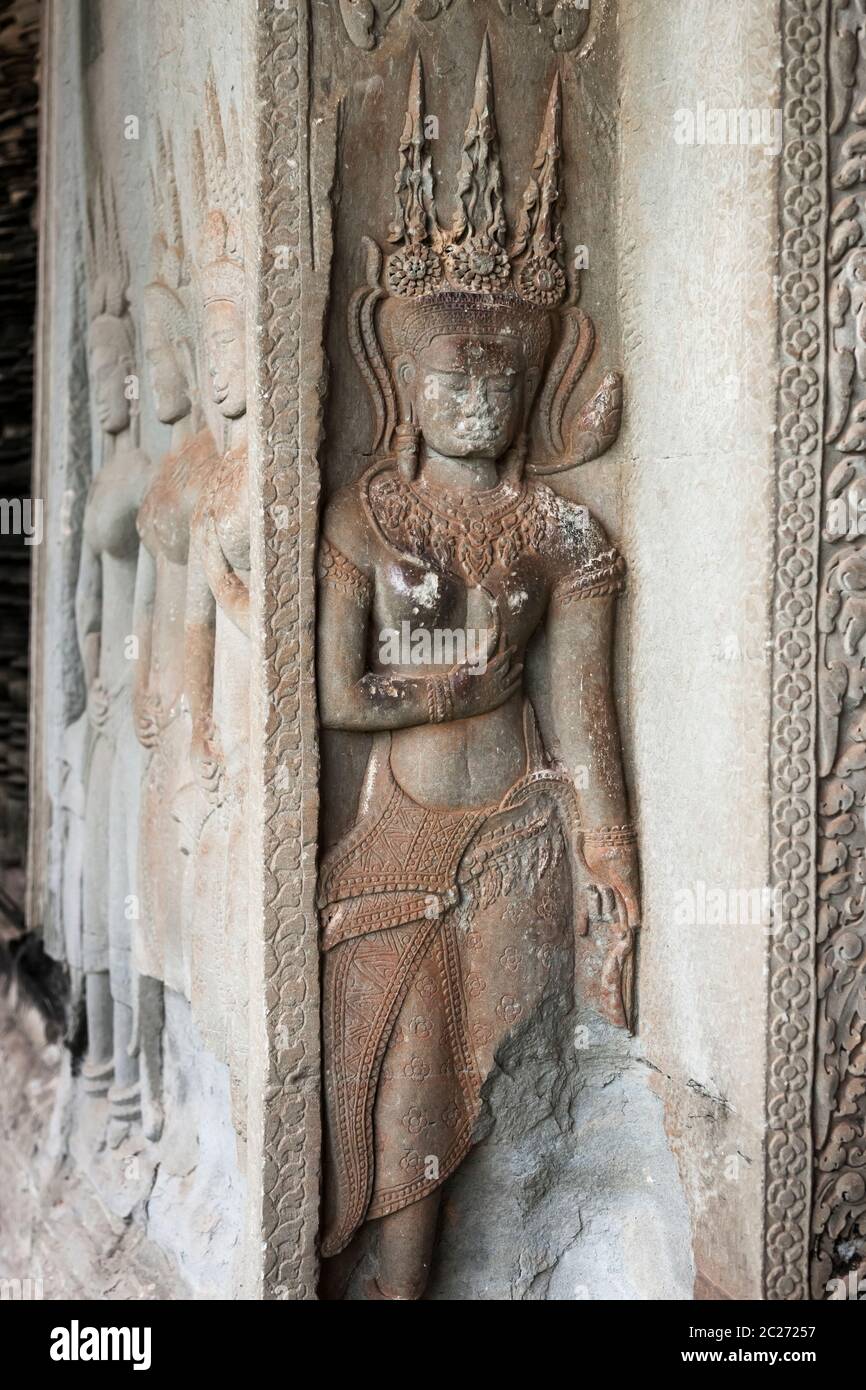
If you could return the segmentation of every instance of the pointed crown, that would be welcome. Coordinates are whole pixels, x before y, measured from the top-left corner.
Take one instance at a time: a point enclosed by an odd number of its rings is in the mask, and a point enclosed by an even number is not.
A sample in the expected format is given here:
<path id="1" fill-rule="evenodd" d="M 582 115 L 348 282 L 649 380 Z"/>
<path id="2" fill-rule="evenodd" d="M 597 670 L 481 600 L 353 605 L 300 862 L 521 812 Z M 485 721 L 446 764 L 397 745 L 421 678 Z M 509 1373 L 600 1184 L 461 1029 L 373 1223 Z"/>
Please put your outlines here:
<path id="1" fill-rule="evenodd" d="M 195 336 L 189 299 L 190 277 L 183 236 L 178 188 L 171 139 L 158 124 L 157 131 L 157 159 L 150 171 L 153 215 L 155 230 L 151 245 L 152 280 L 144 287 L 144 300 L 147 314 L 152 314 L 172 344 L 185 339 L 192 341 Z"/>
<path id="2" fill-rule="evenodd" d="M 128 297 L 130 278 L 128 264 L 120 236 L 113 186 L 99 175 L 88 203 L 87 221 L 88 310 L 91 322 L 104 316 L 122 319 L 129 313 Z"/>
<path id="3" fill-rule="evenodd" d="M 395 214 L 387 240 L 400 248 L 387 256 L 384 281 L 391 295 L 407 299 L 452 299 L 456 295 L 486 296 L 493 302 L 549 310 L 561 302 L 568 286 L 562 263 L 562 231 L 560 222 L 561 88 L 558 74 L 551 87 L 538 144 L 514 233 L 509 243 L 504 207 L 502 170 L 495 117 L 489 37 L 485 33 L 477 69 L 473 100 L 464 137 L 456 190 L 456 210 L 449 230 L 440 225 L 435 206 L 432 161 L 425 128 L 424 81 L 420 53 L 416 56 L 410 81 L 407 110 L 399 147 L 399 165 L 395 180 Z"/>
<path id="4" fill-rule="evenodd" d="M 242 222 L 243 204 L 240 179 L 241 161 L 241 140 L 235 108 L 230 107 L 227 127 L 224 131 L 214 74 L 210 69 L 205 85 L 205 118 L 201 128 L 194 131 L 193 161 L 194 177 L 198 202 L 203 217 L 196 260 L 203 305 L 222 298 L 240 303 L 244 295 L 244 267 Z"/>

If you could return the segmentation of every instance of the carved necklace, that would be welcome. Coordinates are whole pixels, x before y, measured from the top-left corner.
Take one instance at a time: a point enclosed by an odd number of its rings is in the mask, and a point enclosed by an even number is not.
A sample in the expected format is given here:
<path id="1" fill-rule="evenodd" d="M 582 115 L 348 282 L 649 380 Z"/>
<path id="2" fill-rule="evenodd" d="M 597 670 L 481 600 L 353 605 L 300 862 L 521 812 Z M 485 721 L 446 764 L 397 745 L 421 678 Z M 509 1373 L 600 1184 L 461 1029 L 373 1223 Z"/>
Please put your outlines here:
<path id="1" fill-rule="evenodd" d="M 391 547 L 461 576 L 473 587 L 480 585 L 493 567 L 510 568 L 522 552 L 540 552 L 555 528 L 555 504 L 552 492 L 547 487 L 519 485 L 506 480 L 487 490 L 453 491 L 407 482 L 393 466 L 374 474 L 365 490 L 372 517 Z"/>

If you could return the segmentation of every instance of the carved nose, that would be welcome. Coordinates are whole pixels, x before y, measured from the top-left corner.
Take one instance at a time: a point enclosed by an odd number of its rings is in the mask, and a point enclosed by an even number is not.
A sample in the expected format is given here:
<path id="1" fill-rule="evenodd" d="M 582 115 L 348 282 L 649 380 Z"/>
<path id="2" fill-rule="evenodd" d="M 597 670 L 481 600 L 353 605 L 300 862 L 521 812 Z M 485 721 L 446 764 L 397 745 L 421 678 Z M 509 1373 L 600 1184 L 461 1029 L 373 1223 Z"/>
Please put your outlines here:
<path id="1" fill-rule="evenodd" d="M 464 415 L 471 418 L 487 412 L 488 408 L 488 402 L 486 389 L 484 383 L 480 382 L 473 386 L 467 397 L 463 410 Z"/>

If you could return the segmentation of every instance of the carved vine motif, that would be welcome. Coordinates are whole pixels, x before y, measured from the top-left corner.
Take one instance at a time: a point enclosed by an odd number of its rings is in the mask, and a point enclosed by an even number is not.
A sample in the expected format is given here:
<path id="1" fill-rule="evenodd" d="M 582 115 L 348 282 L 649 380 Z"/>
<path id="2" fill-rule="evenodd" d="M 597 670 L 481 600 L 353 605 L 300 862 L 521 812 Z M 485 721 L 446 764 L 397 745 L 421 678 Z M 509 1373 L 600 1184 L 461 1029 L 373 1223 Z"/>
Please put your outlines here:
<path id="1" fill-rule="evenodd" d="M 817 582 L 817 494 L 820 482 L 820 348 L 823 316 L 815 279 L 820 267 L 824 218 L 824 158 L 812 101 L 822 82 L 823 0 L 788 0 L 784 8 L 785 135 L 780 186 L 782 226 L 781 379 L 780 383 L 777 482 L 778 523 L 774 615 L 772 767 L 773 801 L 772 845 L 774 881 L 783 889 L 783 920 L 772 935 L 769 954 L 768 1133 L 766 1160 L 766 1297 L 801 1300 L 806 1297 L 812 1150 L 810 1105 L 814 974 L 811 866 L 814 840 L 814 774 L 812 756 L 814 733 L 814 595 Z"/>
<path id="2" fill-rule="evenodd" d="M 300 471 L 300 263 L 302 230 L 301 159 L 304 94 L 301 76 L 306 63 L 307 6 L 298 0 L 286 7 L 260 6 L 256 23 L 262 234 L 256 317 L 261 326 L 258 400 L 263 511 L 263 667 L 268 688 L 263 760 L 264 785 L 262 866 L 264 981 L 268 1039 L 261 1228 L 264 1253 L 263 1290 L 265 1298 L 314 1299 L 318 1205 L 317 1152 L 319 1076 L 319 1019 L 317 989 L 317 923 L 314 906 L 315 870 L 302 856 L 308 817 L 316 818 L 303 767 L 315 764 L 315 734 L 302 672 L 302 608 L 308 622 L 312 604 L 302 576 L 312 585 L 312 536 L 305 550 L 302 533 L 302 502 L 310 519 L 316 515 L 312 460 L 305 459 L 305 489 Z M 276 259 L 276 248 L 290 246 L 292 254 L 287 268 Z"/>
<path id="3" fill-rule="evenodd" d="M 811 1297 L 824 1298 L 831 1277 L 866 1268 L 866 860 L 866 547 L 866 131 L 862 46 L 866 31 L 865 7 L 833 2 L 829 8 L 828 56 L 830 81 L 827 270 L 827 386 L 818 623 L 818 916 L 816 946 L 816 1017 L 813 1128 L 815 1154 L 813 1175 Z M 790 289 L 803 306 L 819 301 L 820 253 L 816 234 L 815 251 Z M 814 72 L 800 97 L 802 118 L 820 130 L 820 74 Z M 801 379 L 801 407 L 818 400 L 818 377 L 813 367 Z M 820 16 L 810 17 L 816 44 Z"/>
<path id="4" fill-rule="evenodd" d="M 590 18 L 590 0 L 498 0 L 499 10 L 517 25 L 542 27 L 549 35 L 554 52 L 572 51 L 580 42 L 587 30 Z M 339 0 L 340 13 L 349 39 L 358 49 L 371 50 L 378 45 L 392 17 L 401 7 L 403 0 Z M 413 0 L 408 10 L 412 17 L 431 23 L 450 10 L 456 0 Z"/>

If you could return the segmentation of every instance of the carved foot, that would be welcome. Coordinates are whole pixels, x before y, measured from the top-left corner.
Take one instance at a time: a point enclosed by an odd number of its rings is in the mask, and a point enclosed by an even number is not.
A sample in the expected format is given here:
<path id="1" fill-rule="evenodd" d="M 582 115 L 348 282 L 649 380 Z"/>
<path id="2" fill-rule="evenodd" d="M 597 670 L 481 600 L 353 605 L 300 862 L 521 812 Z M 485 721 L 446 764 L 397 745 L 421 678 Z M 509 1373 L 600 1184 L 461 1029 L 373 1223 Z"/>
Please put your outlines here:
<path id="1" fill-rule="evenodd" d="M 163 1107 L 157 1102 L 144 1103 L 142 1108 L 144 1137 L 151 1142 L 156 1142 L 160 1139 L 164 1124 L 164 1114 Z"/>
<path id="2" fill-rule="evenodd" d="M 111 1116 L 109 1121 L 106 1133 L 106 1143 L 111 1150 L 118 1150 L 132 1134 L 132 1127 L 130 1123 Z"/>

